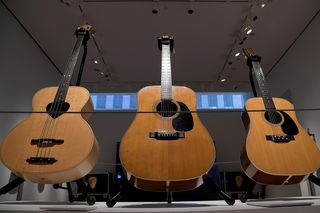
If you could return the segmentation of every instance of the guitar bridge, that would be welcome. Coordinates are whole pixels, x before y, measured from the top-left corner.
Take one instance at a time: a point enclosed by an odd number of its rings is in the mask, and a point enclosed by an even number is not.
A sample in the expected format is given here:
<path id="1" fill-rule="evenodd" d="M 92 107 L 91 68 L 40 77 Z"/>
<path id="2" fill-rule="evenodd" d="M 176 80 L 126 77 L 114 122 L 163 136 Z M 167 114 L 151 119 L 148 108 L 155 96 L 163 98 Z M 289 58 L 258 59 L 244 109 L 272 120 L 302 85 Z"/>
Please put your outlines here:
<path id="1" fill-rule="evenodd" d="M 54 158 L 50 157 L 31 157 L 27 159 L 26 162 L 30 163 L 28 164 L 44 165 L 49 165 L 54 163 L 58 161 Z"/>
<path id="2" fill-rule="evenodd" d="M 294 136 L 292 135 L 266 135 L 266 140 L 267 140 L 277 143 L 287 143 L 293 140 L 294 140 Z"/>
<path id="3" fill-rule="evenodd" d="M 160 140 L 175 140 L 180 138 L 184 138 L 185 137 L 185 133 L 183 132 L 150 132 L 149 135 L 150 138 L 154 138 Z"/>

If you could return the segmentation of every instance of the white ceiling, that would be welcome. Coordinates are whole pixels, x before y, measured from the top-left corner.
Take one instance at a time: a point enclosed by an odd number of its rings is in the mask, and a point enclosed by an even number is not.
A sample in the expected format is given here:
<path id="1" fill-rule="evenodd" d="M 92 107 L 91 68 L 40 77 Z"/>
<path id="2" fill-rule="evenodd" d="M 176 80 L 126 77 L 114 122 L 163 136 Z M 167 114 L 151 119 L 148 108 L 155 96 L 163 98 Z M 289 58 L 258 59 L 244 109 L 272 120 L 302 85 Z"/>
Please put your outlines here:
<path id="1" fill-rule="evenodd" d="M 198 91 L 215 91 L 250 90 L 250 85 L 248 79 L 248 69 L 243 58 L 236 59 L 231 52 L 234 48 L 234 42 L 238 43 L 237 36 L 250 10 L 251 1 L 236 0 L 216 1 L 199 1 L 195 0 L 193 4 L 194 14 L 187 14 L 188 1 L 159 1 L 157 15 L 151 12 L 154 6 L 153 1 L 128 1 L 90 0 L 30 0 L 26 1 L 16 0 L 5 0 L 3 1 L 37 41 L 58 68 L 62 71 L 76 40 L 73 33 L 77 26 L 87 22 L 93 26 L 96 32 L 94 39 L 90 39 L 88 43 L 88 55 L 81 84 L 93 92 L 124 91 L 134 91 L 147 85 L 159 84 L 160 78 L 160 52 L 157 47 L 157 36 L 167 33 L 173 36 L 175 40 L 175 53 L 172 57 L 173 84 L 178 85 L 186 85 Z M 265 73 L 269 73 L 281 57 L 294 42 L 320 8 L 320 0 L 273 0 L 264 8 L 259 8 L 255 6 L 251 9 L 258 17 L 257 21 L 252 22 L 254 29 L 254 35 L 249 35 L 242 47 L 252 47 L 262 58 L 262 66 Z M 219 76 L 227 76 L 228 80 L 223 83 L 219 81 Z M 108 73 L 110 78 L 104 77 L 101 72 Z M 94 59 L 98 60 L 100 64 L 93 64 Z"/>

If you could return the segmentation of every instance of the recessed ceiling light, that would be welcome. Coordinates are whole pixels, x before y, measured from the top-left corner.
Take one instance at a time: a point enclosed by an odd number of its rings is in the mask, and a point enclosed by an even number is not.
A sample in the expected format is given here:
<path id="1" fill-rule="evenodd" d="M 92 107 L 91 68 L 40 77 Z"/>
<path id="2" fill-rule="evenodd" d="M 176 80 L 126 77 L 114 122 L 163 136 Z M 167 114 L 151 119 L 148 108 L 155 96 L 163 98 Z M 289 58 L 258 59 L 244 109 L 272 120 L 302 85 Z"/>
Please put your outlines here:
<path id="1" fill-rule="evenodd" d="M 100 63 L 96 60 L 94 60 L 92 61 L 96 64 Z"/>
<path id="2" fill-rule="evenodd" d="M 260 5 L 261 8 L 263 8 L 267 5 L 263 3 L 263 4 Z"/>
<path id="3" fill-rule="evenodd" d="M 235 53 L 235 57 L 238 57 L 240 54 L 240 52 L 236 52 L 238 53 Z"/>
<path id="4" fill-rule="evenodd" d="M 226 78 L 224 78 L 220 79 L 221 82 L 225 82 L 226 80 Z"/>

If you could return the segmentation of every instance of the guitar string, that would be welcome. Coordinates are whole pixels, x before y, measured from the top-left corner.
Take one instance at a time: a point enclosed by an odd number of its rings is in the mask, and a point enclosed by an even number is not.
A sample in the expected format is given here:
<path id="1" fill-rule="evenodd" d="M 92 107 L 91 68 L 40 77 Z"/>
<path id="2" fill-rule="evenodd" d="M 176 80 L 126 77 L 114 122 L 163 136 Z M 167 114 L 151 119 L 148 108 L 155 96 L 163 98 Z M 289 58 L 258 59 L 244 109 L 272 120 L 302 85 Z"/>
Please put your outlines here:
<path id="1" fill-rule="evenodd" d="M 48 116 L 49 121 L 47 125 L 46 125 L 44 129 L 45 129 L 44 133 L 43 138 L 54 139 L 54 134 L 53 130 L 56 125 L 59 118 L 58 114 L 63 112 L 62 111 L 63 103 L 64 101 L 62 100 L 65 92 L 65 88 L 68 81 L 69 73 L 66 73 L 63 79 L 62 78 L 61 86 L 58 87 L 58 93 L 56 99 L 58 100 L 54 100 L 52 105 L 54 105 L 52 109 L 49 111 L 52 116 L 54 117 Z M 50 153 L 48 156 L 47 150 L 48 152 L 48 147 L 50 147 L 50 144 L 48 140 L 47 145 L 45 142 L 44 145 L 42 147 L 43 157 L 49 157 Z M 61 88 L 60 90 L 59 92 L 59 88 Z"/>
<path id="2" fill-rule="evenodd" d="M 64 113 L 62 112 L 63 108 L 63 105 L 67 95 L 67 93 L 69 86 L 70 81 L 72 76 L 71 75 L 73 71 L 68 68 L 73 65 L 69 64 L 72 63 L 76 63 L 75 59 L 69 63 L 66 66 L 67 71 L 62 79 L 63 84 L 59 93 L 57 96 L 58 103 L 57 104 L 55 100 L 53 105 L 54 105 L 52 113 L 54 118 L 49 117 L 47 118 L 51 120 L 50 121 L 47 126 L 46 124 L 45 130 L 46 129 L 44 136 L 44 138 L 53 139 L 55 139 L 56 131 L 58 124 L 58 122 L 60 119 L 59 113 Z M 55 146 L 54 145 L 52 140 L 50 145 L 50 141 L 47 141 L 43 147 L 43 156 L 45 157 L 49 157 L 51 152 L 51 146 Z M 80 48 L 81 48 L 82 42 L 84 36 L 82 34 L 80 38 L 79 36 L 75 47 L 74 48 L 73 53 Z"/>
<path id="3" fill-rule="evenodd" d="M 68 90 L 70 85 L 71 80 L 73 71 L 77 61 L 75 59 L 73 56 L 77 56 L 80 52 L 80 49 L 82 45 L 84 37 L 84 35 L 79 35 L 77 38 L 77 42 L 72 52 L 72 56 L 72 61 L 69 64 L 68 62 L 69 68 L 67 68 L 68 71 L 66 80 L 63 87 L 62 98 L 61 104 L 58 106 L 58 110 L 57 112 L 59 115 L 59 112 L 63 114 L 62 110 L 63 108 L 63 103 L 64 103 L 66 99 L 68 94 Z M 55 119 L 52 125 L 51 130 L 49 133 L 51 132 L 51 137 L 54 138 L 56 138 L 53 136 L 56 136 L 58 124 L 59 120 L 63 117 L 61 117 L 60 116 Z M 50 156 L 51 152 L 51 147 L 55 146 L 54 145 L 48 147 L 48 154 L 46 155 Z M 69 104 L 69 110 L 71 106 Z"/>
<path id="4" fill-rule="evenodd" d="M 43 128 L 39 139 L 45 139 L 49 140 L 50 138 L 49 134 L 50 132 L 50 128 L 57 118 L 55 118 L 57 115 L 59 108 L 60 110 L 62 105 L 61 101 L 60 101 L 63 94 L 64 87 L 66 82 L 67 82 L 68 73 L 64 73 L 64 75 L 62 79 L 60 80 L 59 87 L 58 87 L 56 95 L 48 111 L 49 114 L 51 114 L 51 115 L 47 115 L 47 119 Z M 47 146 L 49 146 L 44 143 L 40 143 L 39 149 L 40 151 L 40 156 L 38 157 L 45 157 L 46 155 L 46 151 L 45 147 Z M 48 140 L 47 143 L 49 142 Z"/>
<path id="5" fill-rule="evenodd" d="M 43 137 L 46 138 L 51 139 L 55 138 L 54 135 L 53 130 L 56 125 L 55 125 L 60 117 L 57 117 L 60 111 L 61 114 L 62 112 L 62 108 L 64 100 L 62 100 L 65 93 L 66 85 L 70 76 L 69 72 L 68 72 L 64 74 L 64 76 L 61 81 L 62 81 L 59 87 L 58 87 L 58 93 L 53 103 L 54 106 L 52 110 L 50 110 L 50 114 L 51 113 L 53 117 L 49 116 L 48 115 L 48 119 L 50 119 L 50 122 L 45 127 L 45 133 Z M 49 143 L 47 143 L 47 145 L 42 147 L 43 153 L 43 157 L 49 157 L 48 153 L 47 152 L 50 145 L 48 146 Z M 62 89 L 59 90 L 59 88 L 60 88 Z"/>
<path id="6" fill-rule="evenodd" d="M 52 119 L 52 121 L 51 125 L 48 129 L 48 132 L 49 138 L 56 139 L 56 131 L 58 124 L 58 123 L 61 118 L 62 117 L 58 116 L 61 113 L 64 113 L 62 112 L 63 108 L 63 105 L 65 101 L 67 92 L 69 87 L 68 82 L 69 81 L 66 81 L 63 86 L 63 89 L 61 93 L 61 97 L 59 103 L 57 107 L 58 109 L 54 112 L 56 112 L 55 116 L 57 116 L 55 119 Z M 54 144 L 50 145 L 45 148 L 45 156 L 50 157 L 51 151 L 51 147 L 55 146 L 54 145 Z M 58 139 L 60 139 L 59 137 Z"/>
<path id="7" fill-rule="evenodd" d="M 49 117 L 46 113 L 47 118 L 44 125 L 41 133 L 40 136 L 38 143 L 37 157 L 41 157 L 43 154 L 43 146 L 41 140 L 46 138 L 45 136 L 47 135 L 48 127 L 53 119 L 49 114 Z M 48 113 L 52 114 L 53 117 L 55 116 L 55 113 L 53 114 L 57 109 L 55 109 L 59 106 L 57 106 L 57 102 L 59 99 L 61 95 L 61 91 L 59 91 L 59 88 L 64 86 L 63 85 L 66 73 L 65 75 L 64 73 L 64 77 L 60 80 L 59 86 L 57 92 L 59 92 L 55 98 L 54 99 L 48 111 Z"/>
<path id="8" fill-rule="evenodd" d="M 41 157 L 43 154 L 43 146 L 41 141 L 42 139 L 46 139 L 45 136 L 47 135 L 48 127 L 50 124 L 52 119 L 53 119 L 50 115 L 46 115 L 47 117 L 47 118 L 44 125 L 41 133 L 40 136 L 38 143 L 37 157 Z M 57 101 L 61 95 L 61 90 L 60 92 L 59 89 L 56 91 L 59 92 L 57 96 L 54 99 L 48 111 L 48 113 L 50 113 L 53 117 L 56 115 L 52 113 L 55 112 L 57 107 Z M 60 80 L 59 87 L 57 88 L 62 87 L 63 87 L 64 78 L 63 78 Z"/>
<path id="9" fill-rule="evenodd" d="M 253 62 L 253 66 L 258 79 L 259 86 L 261 90 L 262 94 L 263 102 L 264 103 L 266 112 L 265 112 L 269 119 L 269 122 L 273 124 L 270 125 L 273 136 L 275 133 L 275 125 L 271 125 L 274 124 L 277 122 L 275 115 L 276 113 L 274 104 L 271 105 L 274 105 L 270 107 L 270 100 L 272 104 L 273 102 L 273 100 L 270 94 L 265 94 L 269 92 L 268 91 L 267 82 L 263 74 L 263 72 L 261 68 L 258 63 L 259 62 Z"/>

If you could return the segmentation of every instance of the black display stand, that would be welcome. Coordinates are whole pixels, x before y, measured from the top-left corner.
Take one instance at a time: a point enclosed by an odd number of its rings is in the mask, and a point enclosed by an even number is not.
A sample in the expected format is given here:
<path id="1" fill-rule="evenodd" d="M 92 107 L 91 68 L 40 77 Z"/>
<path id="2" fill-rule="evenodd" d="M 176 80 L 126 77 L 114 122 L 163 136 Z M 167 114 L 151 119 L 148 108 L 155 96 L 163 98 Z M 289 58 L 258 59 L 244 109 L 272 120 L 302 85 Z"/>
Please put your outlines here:
<path id="1" fill-rule="evenodd" d="M 233 205 L 235 202 L 235 200 L 221 189 L 221 187 L 207 175 L 206 174 L 202 176 L 203 183 L 213 190 L 213 192 L 219 196 L 221 198 L 229 205 Z M 108 207 L 112 207 L 124 196 L 126 192 L 125 193 L 127 186 L 125 185 L 129 183 L 125 183 L 120 189 L 118 193 L 116 193 L 116 195 L 107 200 L 106 204 Z M 168 204 L 172 203 L 173 200 L 171 191 L 168 191 L 167 194 L 167 202 Z"/>
<path id="2" fill-rule="evenodd" d="M 257 97 L 257 93 L 254 82 L 253 77 L 252 65 L 252 61 L 261 62 L 261 58 L 262 57 L 258 56 L 247 57 L 247 64 L 249 68 L 249 74 L 250 82 L 253 94 L 254 94 L 254 97 Z M 257 183 L 253 182 L 248 187 L 246 193 L 241 196 L 240 201 L 245 203 L 252 192 L 254 188 Z M 308 178 L 308 180 L 317 185 L 320 186 L 320 178 L 319 178 L 312 174 L 310 174 Z M 263 186 L 265 186 L 264 184 Z"/>
<path id="3" fill-rule="evenodd" d="M 0 195 L 5 194 L 7 193 L 21 184 L 25 181 L 25 180 L 19 177 L 16 177 L 16 178 L 12 180 L 7 184 L 0 189 Z"/>
<path id="4" fill-rule="evenodd" d="M 75 46 L 76 46 L 78 42 L 82 40 L 82 45 L 84 46 L 84 50 L 78 75 L 77 81 L 76 85 L 79 86 L 81 81 L 82 74 L 85 61 L 87 52 L 87 45 L 86 47 L 87 42 L 90 38 L 90 34 L 92 33 L 92 27 L 89 25 L 85 25 L 76 29 L 75 34 L 77 38 L 77 42 Z M 95 197 L 90 195 L 90 194 L 87 189 L 88 184 L 87 183 L 84 178 L 82 178 L 76 181 L 78 186 L 82 189 L 85 194 L 87 203 L 92 206 L 95 202 Z M 0 189 L 0 195 L 5 194 L 7 193 L 21 184 L 25 181 L 25 180 L 19 177 L 16 177 L 16 178 L 12 180 L 7 184 Z M 67 66 L 73 61 L 77 61 L 80 50 L 81 49 L 77 50 L 74 49 L 71 56 L 67 62 L 65 73 L 73 69 L 75 68 L 72 66 Z M 54 184 L 53 187 L 56 188 L 67 189 L 69 194 L 69 201 L 71 202 L 73 201 L 71 190 L 71 188 L 70 183 L 67 183 L 67 188 L 63 187 L 62 186 L 58 184 Z"/>

